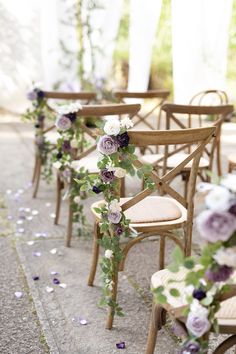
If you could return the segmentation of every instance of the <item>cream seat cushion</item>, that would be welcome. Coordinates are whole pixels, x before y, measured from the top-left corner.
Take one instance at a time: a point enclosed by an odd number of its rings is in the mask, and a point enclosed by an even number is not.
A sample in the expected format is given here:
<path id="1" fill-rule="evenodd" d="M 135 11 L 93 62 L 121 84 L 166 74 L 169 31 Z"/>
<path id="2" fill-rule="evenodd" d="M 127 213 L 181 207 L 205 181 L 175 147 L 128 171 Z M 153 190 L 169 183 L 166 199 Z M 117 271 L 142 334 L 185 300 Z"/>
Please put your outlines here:
<path id="1" fill-rule="evenodd" d="M 83 167 L 91 173 L 99 173 L 100 170 L 98 169 L 97 165 L 98 161 L 98 157 L 96 156 L 87 156 L 79 160 L 75 160 L 78 162 L 78 168 Z"/>
<path id="2" fill-rule="evenodd" d="M 166 269 L 157 272 L 152 275 L 151 280 L 151 287 L 155 289 L 159 286 L 164 286 L 166 289 L 171 288 L 177 288 L 182 296 L 178 297 L 174 297 L 169 294 L 169 292 L 166 292 L 168 304 L 167 307 L 168 310 L 181 308 L 187 304 L 185 298 L 186 289 L 185 284 L 182 280 L 184 279 L 188 271 L 186 268 L 181 268 L 179 272 L 173 273 Z M 217 314 L 217 316 L 220 325 L 229 326 L 236 326 L 236 296 L 233 297 L 226 300 L 221 303 L 221 307 Z M 233 282 L 236 283 L 236 272 L 234 272 L 233 277 Z M 176 280 L 176 282 L 168 282 L 171 280 Z M 198 269 L 201 267 L 199 265 Z"/>
<path id="3" fill-rule="evenodd" d="M 167 165 L 169 168 L 173 168 L 179 165 L 182 161 L 188 157 L 188 154 L 184 153 L 176 153 L 168 158 L 167 161 Z M 161 154 L 146 154 L 148 155 L 143 155 L 140 159 L 143 163 L 147 163 L 150 164 L 155 165 L 158 160 L 164 156 Z M 199 168 L 206 168 L 210 165 L 209 164 L 208 160 L 202 157 L 201 157 L 199 165 Z M 190 169 L 192 165 L 192 159 L 191 161 L 182 169 Z M 163 160 L 159 162 L 160 166 L 163 164 Z"/>

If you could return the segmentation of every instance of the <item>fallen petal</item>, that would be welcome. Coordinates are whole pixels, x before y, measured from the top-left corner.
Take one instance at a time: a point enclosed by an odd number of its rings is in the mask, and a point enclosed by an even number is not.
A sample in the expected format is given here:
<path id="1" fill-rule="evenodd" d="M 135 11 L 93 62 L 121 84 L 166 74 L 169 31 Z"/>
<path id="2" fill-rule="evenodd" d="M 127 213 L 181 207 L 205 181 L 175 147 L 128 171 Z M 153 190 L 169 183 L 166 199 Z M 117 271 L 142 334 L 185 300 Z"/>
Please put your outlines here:
<path id="1" fill-rule="evenodd" d="M 58 272 L 54 271 L 51 271 L 50 274 L 53 275 L 58 275 Z"/>
<path id="2" fill-rule="evenodd" d="M 41 256 L 41 252 L 33 252 L 33 255 L 37 257 L 40 257 Z"/>
<path id="3" fill-rule="evenodd" d="M 7 218 L 8 220 L 12 220 L 13 218 L 13 216 L 12 215 L 8 215 Z"/>
<path id="4" fill-rule="evenodd" d="M 62 283 L 58 285 L 62 288 L 66 288 L 68 286 L 66 285 L 68 284 Z"/>
<path id="5" fill-rule="evenodd" d="M 29 213 L 31 210 L 30 208 L 25 208 L 25 212 Z"/>
<path id="6" fill-rule="evenodd" d="M 54 277 L 53 282 L 54 284 L 59 285 L 60 283 L 59 279 L 55 278 Z"/>
<path id="7" fill-rule="evenodd" d="M 33 246 L 35 242 L 33 241 L 28 241 L 27 244 L 31 246 L 32 244 Z"/>
<path id="8" fill-rule="evenodd" d="M 79 321 L 81 325 L 87 325 L 87 323 L 88 323 L 86 319 L 82 318 L 79 318 Z"/>
<path id="9" fill-rule="evenodd" d="M 50 216 L 51 218 L 55 218 L 56 216 L 56 214 L 55 213 L 51 213 Z"/>
<path id="10" fill-rule="evenodd" d="M 19 225 L 24 223 L 24 221 L 22 220 L 17 220 L 16 224 L 17 223 Z"/>
<path id="11" fill-rule="evenodd" d="M 45 205 L 47 206 L 45 207 L 50 207 L 51 205 L 50 201 L 49 203 L 48 201 Z"/>
<path id="12" fill-rule="evenodd" d="M 25 229 L 24 231 L 24 228 L 19 228 L 17 231 L 17 232 L 22 233 L 24 233 Z"/>
<path id="13" fill-rule="evenodd" d="M 6 189 L 6 194 L 8 194 L 8 195 L 12 194 L 12 190 L 8 189 L 7 191 Z"/>
<path id="14" fill-rule="evenodd" d="M 48 293 L 52 293 L 54 290 L 52 287 L 46 286 L 46 290 Z"/>
<path id="15" fill-rule="evenodd" d="M 117 343 L 116 346 L 118 349 L 125 349 L 126 348 L 125 343 L 126 342 L 119 342 L 121 343 Z"/>
<path id="16" fill-rule="evenodd" d="M 15 292 L 15 297 L 17 298 L 21 298 L 23 295 L 23 293 L 21 292 Z"/>
<path id="17" fill-rule="evenodd" d="M 39 276 L 34 276 L 31 278 L 35 281 L 39 280 L 40 279 Z"/>
<path id="18" fill-rule="evenodd" d="M 25 218 L 30 221 L 31 220 L 34 218 L 32 216 L 29 216 Z"/>
<path id="19" fill-rule="evenodd" d="M 50 251 L 51 254 L 56 254 L 57 253 L 57 249 L 55 248 L 51 250 Z"/>
<path id="20" fill-rule="evenodd" d="M 32 210 L 32 215 L 34 215 L 34 216 L 39 214 L 40 213 L 36 210 Z"/>

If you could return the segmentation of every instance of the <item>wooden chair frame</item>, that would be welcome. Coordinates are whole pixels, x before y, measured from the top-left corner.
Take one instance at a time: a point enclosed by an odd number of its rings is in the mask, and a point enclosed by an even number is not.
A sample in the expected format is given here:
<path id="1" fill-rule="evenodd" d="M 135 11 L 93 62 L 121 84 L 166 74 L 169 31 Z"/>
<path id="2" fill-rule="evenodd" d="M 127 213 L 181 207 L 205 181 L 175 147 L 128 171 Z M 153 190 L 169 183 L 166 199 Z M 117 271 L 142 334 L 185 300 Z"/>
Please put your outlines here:
<path id="1" fill-rule="evenodd" d="M 222 124 L 228 114 L 232 113 L 234 109 L 232 105 L 212 106 L 200 106 L 180 105 L 169 103 L 167 103 L 162 106 L 162 111 L 164 111 L 166 115 L 166 119 L 165 120 L 166 124 L 165 129 L 170 130 L 173 123 L 182 130 L 192 128 L 193 119 L 199 119 L 200 116 L 205 115 L 215 115 L 219 118 L 210 125 L 216 127 L 215 138 L 204 148 L 203 155 L 207 155 L 206 156 L 209 162 L 208 170 L 212 171 L 215 153 L 218 143 L 220 139 L 221 129 Z M 177 154 L 177 153 L 186 151 L 186 146 L 179 147 L 181 148 L 175 147 L 174 151 L 170 152 L 167 147 L 165 147 L 163 156 L 158 159 L 155 163 L 156 168 L 164 168 L 165 171 L 171 167 L 168 167 L 167 159 L 172 156 Z M 185 187 L 184 194 L 186 197 L 187 191 L 187 187 L 189 179 L 190 173 L 190 168 L 186 169 L 180 172 L 185 183 Z M 210 178 L 208 174 L 204 175 L 206 168 L 202 168 L 198 170 L 198 174 L 203 181 L 209 181 Z M 178 114 L 187 115 L 187 120 L 186 125 L 175 115 Z M 219 169 L 220 158 L 217 158 L 218 167 Z M 191 152 L 188 148 L 187 152 Z"/>
<path id="2" fill-rule="evenodd" d="M 123 258 L 119 265 L 117 272 L 113 278 L 113 285 L 112 297 L 115 302 L 117 295 L 118 271 L 124 271 L 125 261 L 129 251 L 134 245 L 151 236 L 156 236 L 160 237 L 159 259 L 159 268 L 163 270 L 165 262 L 165 241 L 167 237 L 172 240 L 184 251 L 185 255 L 191 255 L 192 229 L 194 204 L 193 199 L 194 194 L 199 162 L 202 152 L 214 135 L 215 131 L 215 127 L 209 127 L 205 128 L 165 131 L 129 131 L 130 143 L 138 147 L 143 147 L 149 145 L 161 145 L 165 146 L 179 144 L 183 144 L 189 146 L 193 144 L 197 144 L 194 151 L 189 154 L 187 158 L 176 167 L 166 173 L 161 178 L 155 170 L 150 174 L 157 188 L 163 190 L 172 198 L 177 201 L 186 212 L 186 219 L 179 221 L 170 221 L 154 223 L 131 224 L 139 234 L 127 242 L 123 249 Z M 174 176 L 178 174 L 189 161 L 193 161 L 188 188 L 188 193 L 187 198 L 183 198 L 178 192 L 169 185 Z M 96 217 L 92 260 L 88 282 L 89 287 L 93 285 L 96 272 L 99 254 L 99 240 L 102 236 L 99 228 L 100 216 L 94 211 L 92 205 L 92 210 Z M 122 210 L 125 211 L 153 193 L 153 190 L 146 188 L 123 204 L 121 204 Z M 106 328 L 111 330 L 114 316 L 111 308 L 108 314 Z M 182 241 L 173 231 L 181 228 L 184 230 L 184 240 Z M 134 164 L 137 169 L 144 165 L 137 159 Z M 105 201 L 102 201 L 98 206 Z"/>
<path id="3" fill-rule="evenodd" d="M 174 309 L 169 305 L 167 304 L 162 305 L 158 304 L 154 301 L 153 302 L 152 309 L 146 348 L 146 354 L 154 354 L 154 353 L 158 332 L 166 322 L 166 315 L 169 314 L 187 334 L 187 330 L 185 326 L 186 318 L 182 316 L 183 310 L 187 307 L 184 306 Z M 217 347 L 212 354 L 223 354 L 229 349 L 236 345 L 236 320 L 234 325 L 223 324 L 219 326 L 219 333 L 226 333 L 232 335 L 226 339 L 221 343 Z M 236 296 L 236 285 L 231 285 L 231 289 L 221 297 L 220 302 L 224 301 L 232 297 Z M 214 332 L 212 327 L 209 333 L 206 334 L 206 339 L 208 338 L 211 331 Z M 174 273 L 173 276 L 174 279 Z"/>
<path id="4" fill-rule="evenodd" d="M 137 113 L 141 106 L 138 104 L 114 104 L 112 105 L 91 105 L 83 106 L 82 109 L 77 112 L 77 119 L 81 118 L 80 127 L 82 133 L 86 134 L 94 140 L 94 144 L 88 148 L 84 151 L 78 151 L 74 154 L 73 159 L 76 160 L 80 160 L 86 157 L 90 154 L 97 149 L 96 139 L 97 137 L 96 131 L 88 127 L 84 124 L 83 119 L 87 117 L 93 117 L 99 119 L 101 119 L 106 116 L 116 115 L 120 116 L 123 115 L 127 115 L 131 118 Z M 57 175 L 57 185 L 56 208 L 56 216 L 54 222 L 57 226 L 58 225 L 61 203 L 61 193 L 63 186 L 63 182 L 60 176 L 60 172 Z M 71 243 L 73 222 L 73 216 L 72 203 L 69 197 L 69 204 L 68 219 L 66 241 L 66 246 L 70 247 Z M 121 188 L 120 192 L 124 197 L 125 191 L 125 180 L 123 177 L 121 184 Z"/>
<path id="5" fill-rule="evenodd" d="M 138 99 L 151 99 L 156 101 L 158 100 L 151 110 L 149 111 L 144 115 L 142 115 L 139 111 L 136 115 L 138 121 L 134 122 L 134 127 L 140 123 L 144 123 L 150 130 L 160 129 L 160 121 L 161 107 L 166 100 L 170 93 L 170 91 L 166 90 L 147 90 L 149 91 L 140 92 L 118 91 L 114 91 L 114 97 L 120 101 L 120 102 L 125 103 L 125 99 L 129 98 Z M 150 124 L 147 120 L 147 118 L 157 110 L 158 108 L 159 110 L 157 117 L 157 124 L 155 127 Z"/>
<path id="6" fill-rule="evenodd" d="M 44 93 L 44 99 L 46 99 L 46 103 L 47 109 L 56 115 L 56 113 L 48 104 L 47 100 L 51 99 L 60 100 L 72 101 L 76 100 L 80 100 L 85 101 L 85 104 L 87 104 L 92 100 L 96 99 L 96 93 L 92 92 L 81 92 L 75 93 L 69 92 L 59 92 L 47 91 L 43 91 Z M 41 174 L 42 164 L 42 160 L 40 154 L 36 154 L 35 157 L 35 161 L 33 171 L 32 182 L 34 186 L 33 191 L 33 198 L 36 198 L 38 192 Z M 42 122 L 41 127 L 43 131 L 43 135 L 55 129 L 55 125 L 54 124 L 46 128 L 44 122 Z M 53 151 L 54 147 L 52 144 L 52 149 Z"/>

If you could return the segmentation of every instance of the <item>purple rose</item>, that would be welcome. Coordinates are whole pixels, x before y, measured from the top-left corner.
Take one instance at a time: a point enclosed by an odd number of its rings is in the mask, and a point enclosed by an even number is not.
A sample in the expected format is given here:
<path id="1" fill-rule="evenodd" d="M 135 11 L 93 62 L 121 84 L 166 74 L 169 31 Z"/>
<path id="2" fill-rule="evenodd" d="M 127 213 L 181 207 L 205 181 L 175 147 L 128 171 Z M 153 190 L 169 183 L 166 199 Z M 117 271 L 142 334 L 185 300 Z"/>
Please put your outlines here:
<path id="1" fill-rule="evenodd" d="M 116 137 L 119 147 L 124 148 L 122 147 L 127 147 L 129 143 L 130 138 L 129 137 L 127 132 L 125 132 L 121 134 L 118 134 Z"/>
<path id="2" fill-rule="evenodd" d="M 203 238 L 208 241 L 213 243 L 219 241 L 227 241 L 232 235 L 235 230 L 236 224 L 236 220 L 234 216 L 228 212 L 217 212 L 209 210 L 205 210 L 198 216 L 197 221 L 197 226 L 200 233 Z"/>
<path id="3" fill-rule="evenodd" d="M 190 341 L 185 344 L 180 352 L 180 354 L 190 353 L 189 354 L 199 353 L 200 349 L 200 344 L 196 342 Z"/>
<path id="4" fill-rule="evenodd" d="M 43 99 L 44 97 L 44 92 L 41 90 L 37 90 L 37 98 L 39 99 Z"/>
<path id="5" fill-rule="evenodd" d="M 71 126 L 71 121 L 68 117 L 64 116 L 59 116 L 57 119 L 55 124 L 57 128 L 63 131 L 68 130 Z"/>
<path id="6" fill-rule="evenodd" d="M 193 294 L 193 298 L 194 298 L 200 301 L 204 298 L 206 297 L 206 292 L 204 290 L 200 289 L 194 289 L 192 296 Z"/>
<path id="7" fill-rule="evenodd" d="M 118 149 L 117 142 L 110 136 L 106 135 L 101 137 L 100 138 L 98 142 L 98 151 L 103 154 L 106 155 L 110 155 L 116 152 L 117 152 L 117 147 Z"/>
<path id="8" fill-rule="evenodd" d="M 101 193 L 102 191 L 99 187 L 95 186 L 93 186 L 92 189 L 93 192 L 97 194 Z"/>
<path id="9" fill-rule="evenodd" d="M 71 149 L 70 141 L 66 140 L 65 140 L 62 145 L 62 150 L 65 152 L 69 152 Z"/>
<path id="10" fill-rule="evenodd" d="M 70 119 L 71 122 L 74 122 L 76 119 L 76 114 L 74 111 L 73 113 L 69 113 L 65 114 L 66 117 Z"/>
<path id="11" fill-rule="evenodd" d="M 208 332 L 211 326 L 207 316 L 201 314 L 191 313 L 191 311 L 188 315 L 186 323 L 186 328 L 187 326 L 188 331 L 198 338 L 203 336 L 206 332 Z"/>
<path id="12" fill-rule="evenodd" d="M 115 232 L 117 236 L 120 236 L 123 232 L 124 231 L 122 227 L 120 226 L 122 225 L 118 225 L 116 228 Z"/>
<path id="13" fill-rule="evenodd" d="M 111 223 L 116 224 L 118 224 L 120 221 L 122 217 L 122 214 L 118 211 L 116 212 L 110 212 L 108 215 L 108 219 Z"/>
<path id="14" fill-rule="evenodd" d="M 27 94 L 27 98 L 32 101 L 37 99 L 37 92 L 34 90 L 28 93 Z"/>
<path id="15" fill-rule="evenodd" d="M 115 179 L 114 172 L 115 171 L 110 171 L 106 168 L 102 170 L 101 169 L 100 176 L 102 181 L 105 182 L 111 182 Z"/>
<path id="16" fill-rule="evenodd" d="M 41 114 L 38 116 L 38 121 L 41 122 L 43 122 L 45 120 L 45 116 Z"/>
<path id="17" fill-rule="evenodd" d="M 234 215 L 236 218 L 236 200 L 233 200 L 231 205 L 228 211 L 229 213 Z"/>
<path id="18" fill-rule="evenodd" d="M 208 269 L 205 274 L 208 279 L 213 282 L 223 282 L 229 279 L 230 277 L 233 273 L 233 268 L 225 265 L 221 265 L 223 266 L 219 266 L 215 269 Z"/>

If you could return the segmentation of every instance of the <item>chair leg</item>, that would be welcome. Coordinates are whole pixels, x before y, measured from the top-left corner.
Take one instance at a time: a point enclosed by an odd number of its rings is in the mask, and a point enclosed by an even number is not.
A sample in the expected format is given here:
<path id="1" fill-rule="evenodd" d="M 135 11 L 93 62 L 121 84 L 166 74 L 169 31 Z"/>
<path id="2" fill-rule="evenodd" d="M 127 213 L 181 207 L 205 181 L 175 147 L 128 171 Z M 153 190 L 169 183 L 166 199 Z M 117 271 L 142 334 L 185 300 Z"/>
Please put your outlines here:
<path id="1" fill-rule="evenodd" d="M 39 185 L 41 173 L 41 171 L 42 162 L 39 156 L 37 159 L 38 160 L 37 162 L 37 166 L 35 180 L 35 185 L 33 193 L 33 198 L 36 198 L 37 196 Z"/>
<path id="2" fill-rule="evenodd" d="M 120 197 L 123 197 L 121 198 L 125 197 L 125 177 L 121 179 L 120 192 Z"/>
<path id="3" fill-rule="evenodd" d="M 155 349 L 157 335 L 159 330 L 162 328 L 163 322 L 164 321 L 163 317 L 165 310 L 159 305 L 157 305 L 153 300 L 152 311 L 150 321 L 148 336 L 146 348 L 146 354 L 153 354 Z"/>
<path id="4" fill-rule="evenodd" d="M 117 295 L 118 281 L 118 268 L 115 272 L 115 273 L 112 280 L 113 280 L 112 297 L 113 302 L 116 302 Z M 114 317 L 114 312 L 112 308 L 110 307 L 109 306 L 108 312 L 106 325 L 106 329 L 111 330 L 113 325 Z"/>
<path id="5" fill-rule="evenodd" d="M 33 171 L 32 180 L 31 180 L 33 184 L 35 181 L 37 169 L 37 165 L 38 159 L 35 155 L 35 159 Z"/>
<path id="6" fill-rule="evenodd" d="M 161 236 L 160 238 L 159 255 L 159 270 L 160 270 L 164 269 L 165 265 L 165 237 Z"/>
<path id="7" fill-rule="evenodd" d="M 56 197 L 56 209 L 54 223 L 56 225 L 58 225 L 60 213 L 61 205 L 61 195 L 62 185 L 62 181 L 61 181 L 59 173 L 57 175 L 57 180 L 56 184 L 57 182 Z"/>
<path id="8" fill-rule="evenodd" d="M 71 246 L 71 242 L 73 226 L 73 216 L 72 203 L 72 199 L 70 196 L 68 201 L 69 205 L 68 220 L 67 228 L 66 243 L 66 247 L 70 247 Z"/>
<path id="9" fill-rule="evenodd" d="M 93 247 L 92 258 L 92 262 L 89 275 L 88 282 L 88 286 L 93 286 L 94 280 L 96 273 L 99 255 L 99 245 L 98 241 L 100 237 L 99 221 L 95 221 L 94 228 L 94 232 Z"/>
<path id="10" fill-rule="evenodd" d="M 222 354 L 226 353 L 229 349 L 234 347 L 236 344 L 236 335 L 233 335 L 229 337 L 225 340 L 218 346 L 217 347 L 214 351 L 213 354 Z"/>
<path id="11" fill-rule="evenodd" d="M 185 256 L 191 256 L 192 240 L 192 223 L 188 223 L 184 228 L 184 242 L 185 246 L 184 251 Z"/>
<path id="12" fill-rule="evenodd" d="M 219 178 L 221 175 L 222 177 L 222 171 L 221 156 L 221 147 L 220 142 L 219 140 L 216 147 L 217 163 L 217 170 Z"/>
<path id="13" fill-rule="evenodd" d="M 228 173 L 232 173 L 233 167 L 230 161 L 228 164 Z"/>

